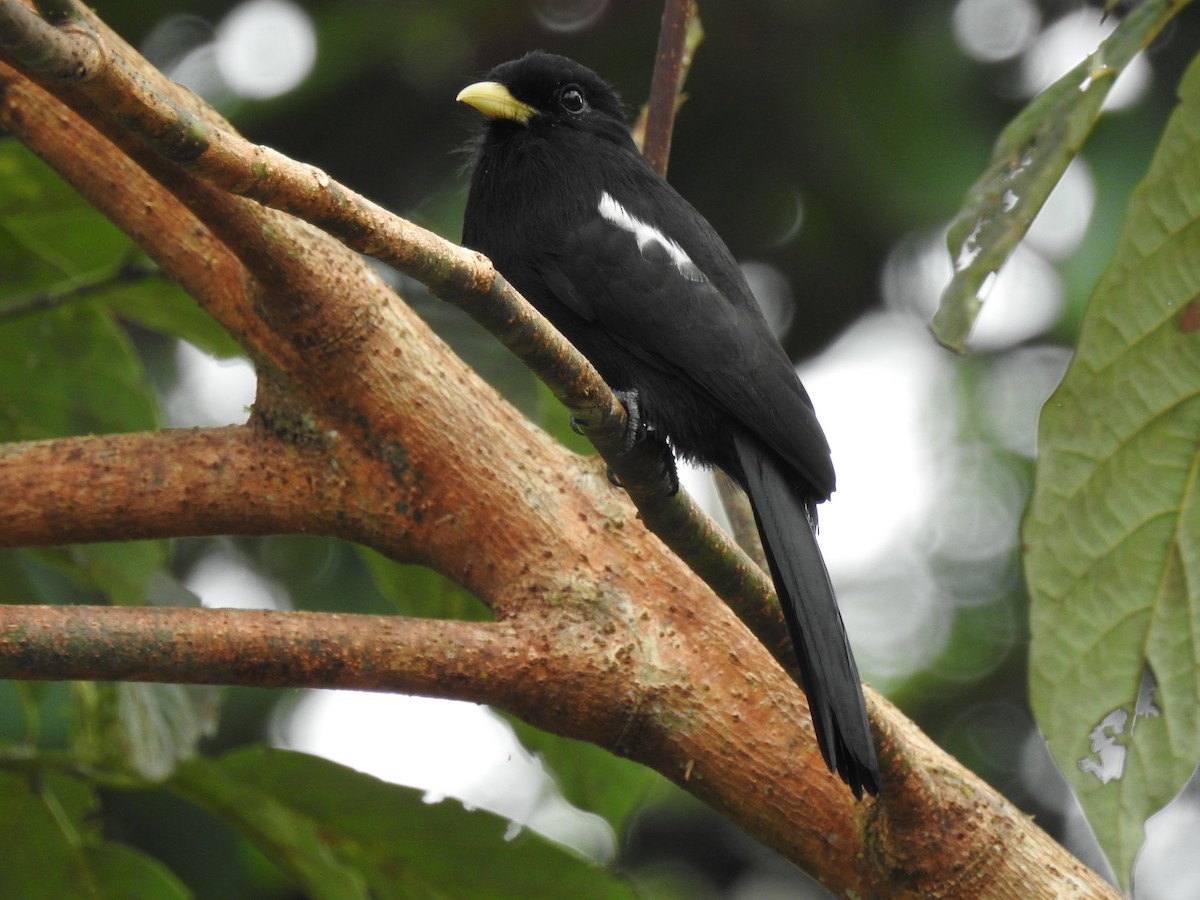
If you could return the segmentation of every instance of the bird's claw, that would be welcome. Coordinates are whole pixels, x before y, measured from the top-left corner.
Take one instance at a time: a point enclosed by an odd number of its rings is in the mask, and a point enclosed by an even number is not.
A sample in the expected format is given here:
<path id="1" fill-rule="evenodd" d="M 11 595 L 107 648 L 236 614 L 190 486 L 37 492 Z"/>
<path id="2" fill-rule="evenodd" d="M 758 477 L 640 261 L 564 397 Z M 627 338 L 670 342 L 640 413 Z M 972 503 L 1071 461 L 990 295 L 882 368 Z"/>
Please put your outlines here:
<path id="1" fill-rule="evenodd" d="M 626 391 L 618 390 L 613 392 L 626 411 L 626 425 L 622 445 L 622 454 L 628 453 L 651 430 L 642 417 L 638 390 L 634 389 Z"/>
<path id="2" fill-rule="evenodd" d="M 635 389 L 627 391 L 614 391 L 614 394 L 626 410 L 627 420 L 621 455 L 626 455 L 637 445 L 646 440 L 653 440 L 660 451 L 662 463 L 662 474 L 669 484 L 668 497 L 673 497 L 679 492 L 680 484 L 674 454 L 666 441 L 658 436 L 654 429 L 646 423 L 643 417 L 638 393 Z M 614 486 L 625 487 L 610 465 L 607 469 L 607 477 Z"/>
<path id="3" fill-rule="evenodd" d="M 663 461 L 664 475 L 669 483 L 669 487 L 667 495 L 670 498 L 678 494 L 680 489 L 680 482 L 674 455 L 669 446 L 664 443 L 664 457 Z"/>

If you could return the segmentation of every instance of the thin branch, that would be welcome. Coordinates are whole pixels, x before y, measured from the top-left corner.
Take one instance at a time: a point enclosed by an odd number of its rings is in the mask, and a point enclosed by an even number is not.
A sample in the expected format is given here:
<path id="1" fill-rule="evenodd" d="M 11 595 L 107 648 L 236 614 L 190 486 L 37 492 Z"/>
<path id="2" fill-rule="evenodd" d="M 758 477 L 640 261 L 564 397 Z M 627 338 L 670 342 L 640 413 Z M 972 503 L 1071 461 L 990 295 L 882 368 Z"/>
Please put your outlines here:
<path id="1" fill-rule="evenodd" d="M 727 475 L 721 471 L 713 471 L 713 478 L 720 501 L 729 520 L 731 533 L 739 546 L 764 571 L 768 571 L 768 565 L 748 498 L 744 491 Z"/>
<path id="2" fill-rule="evenodd" d="M 660 30 L 654 71 L 646 111 L 646 119 L 642 153 L 659 174 L 665 175 L 668 167 L 674 120 L 682 89 L 695 49 L 702 37 L 698 9 L 694 0 L 666 0 Z"/>
<path id="3" fill-rule="evenodd" d="M 649 101 L 645 110 L 641 144 L 643 154 L 659 174 L 666 176 L 675 116 L 682 98 L 682 88 L 703 33 L 696 0 L 666 0 L 663 15 Z M 740 488 L 723 472 L 715 471 L 713 476 L 720 500 L 729 520 L 733 538 L 737 544 L 762 571 L 768 571 L 767 562 L 748 499 Z"/>

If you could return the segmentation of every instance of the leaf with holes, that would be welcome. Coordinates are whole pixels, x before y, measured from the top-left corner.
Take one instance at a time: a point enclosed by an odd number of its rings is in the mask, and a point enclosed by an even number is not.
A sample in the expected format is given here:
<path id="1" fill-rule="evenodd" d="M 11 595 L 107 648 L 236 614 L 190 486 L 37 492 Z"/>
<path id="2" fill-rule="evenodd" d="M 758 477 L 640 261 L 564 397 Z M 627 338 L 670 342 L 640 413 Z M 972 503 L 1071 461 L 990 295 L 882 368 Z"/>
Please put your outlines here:
<path id="1" fill-rule="evenodd" d="M 1133 194 L 1117 250 L 1088 307 L 1075 355 L 1062 383 L 1043 410 L 1039 436 L 1040 463 L 1024 536 L 1032 608 L 1031 695 L 1035 715 L 1058 764 L 1077 792 L 1098 839 L 1127 887 L 1146 818 L 1176 795 L 1200 759 L 1200 459 L 1196 454 L 1200 428 L 1200 273 L 1200 59 L 1186 74 L 1180 90 L 1181 102 L 1170 121 L 1146 177 Z"/>

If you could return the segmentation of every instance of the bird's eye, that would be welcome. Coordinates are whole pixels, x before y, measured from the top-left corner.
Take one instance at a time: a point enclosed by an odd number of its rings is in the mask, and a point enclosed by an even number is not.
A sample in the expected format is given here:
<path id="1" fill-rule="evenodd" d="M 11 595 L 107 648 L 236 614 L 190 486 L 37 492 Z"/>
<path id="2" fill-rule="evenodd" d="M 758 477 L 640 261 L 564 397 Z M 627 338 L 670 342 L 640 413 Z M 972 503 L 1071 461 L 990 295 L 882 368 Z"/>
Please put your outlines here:
<path id="1" fill-rule="evenodd" d="M 562 90 L 560 97 L 560 104 L 565 111 L 572 114 L 577 114 L 582 112 L 586 109 L 587 105 L 582 92 L 578 87 L 571 85 Z"/>

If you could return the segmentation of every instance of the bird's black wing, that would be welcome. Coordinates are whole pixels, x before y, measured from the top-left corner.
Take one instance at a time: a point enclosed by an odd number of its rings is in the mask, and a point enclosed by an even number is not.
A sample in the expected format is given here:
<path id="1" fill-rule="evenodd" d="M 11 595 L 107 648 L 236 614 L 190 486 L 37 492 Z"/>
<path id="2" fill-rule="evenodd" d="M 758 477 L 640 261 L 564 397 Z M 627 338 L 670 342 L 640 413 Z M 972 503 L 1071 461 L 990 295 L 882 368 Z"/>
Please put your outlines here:
<path id="1" fill-rule="evenodd" d="M 615 339 L 644 364 L 676 373 L 762 440 L 807 479 L 817 500 L 824 500 L 834 488 L 828 445 L 807 395 L 794 372 L 792 364 L 769 329 L 733 257 L 708 223 L 666 183 L 654 176 L 631 183 L 624 181 L 594 189 L 595 201 L 580 207 L 569 226 L 562 228 L 534 262 L 542 280 L 562 304 Z"/>

